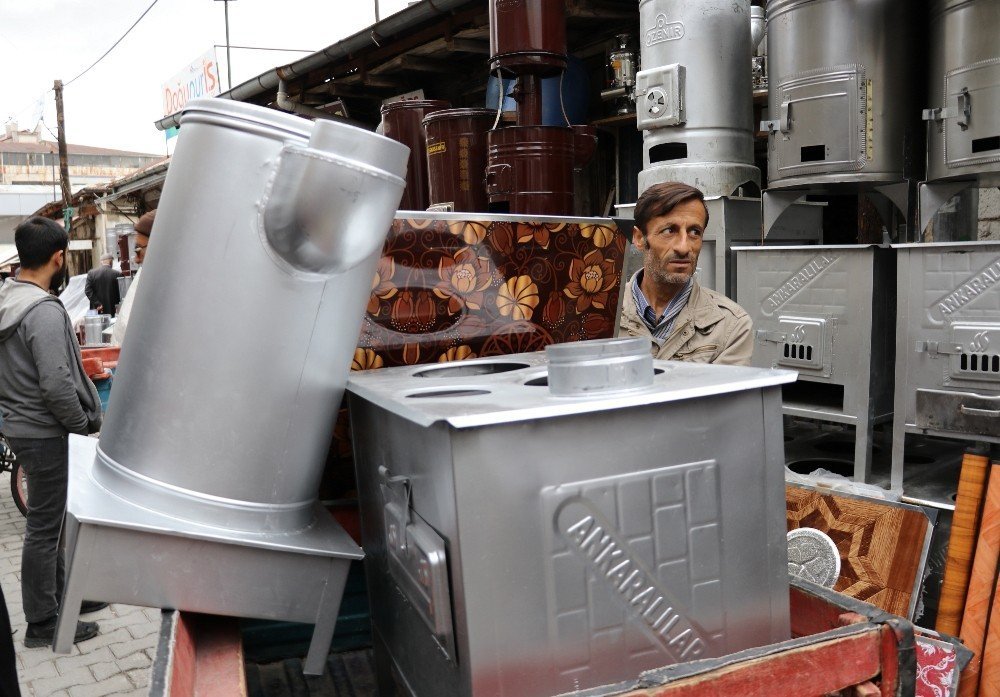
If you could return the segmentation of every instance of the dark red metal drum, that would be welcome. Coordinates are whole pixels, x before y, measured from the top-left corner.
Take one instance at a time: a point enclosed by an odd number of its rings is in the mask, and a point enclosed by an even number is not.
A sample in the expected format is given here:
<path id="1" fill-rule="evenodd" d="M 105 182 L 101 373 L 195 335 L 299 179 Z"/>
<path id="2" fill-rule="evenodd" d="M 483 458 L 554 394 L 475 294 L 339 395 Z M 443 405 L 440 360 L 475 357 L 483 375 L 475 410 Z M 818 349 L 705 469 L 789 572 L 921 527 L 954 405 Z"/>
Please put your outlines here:
<path id="1" fill-rule="evenodd" d="M 486 185 L 489 202 L 495 210 L 506 204 L 510 214 L 555 215 L 573 215 L 574 188 L 573 173 L 576 155 L 576 134 L 571 128 L 550 126 L 513 126 L 490 131 Z"/>
<path id="2" fill-rule="evenodd" d="M 435 112 L 422 119 L 426 138 L 426 155 L 430 206 L 450 205 L 451 210 L 461 212 L 485 212 L 489 208 L 484 182 L 487 157 L 487 134 L 496 120 L 496 111 L 483 109 L 449 109 Z"/>
<path id="3" fill-rule="evenodd" d="M 443 100 L 405 100 L 388 103 L 382 107 L 382 132 L 385 136 L 402 143 L 410 148 L 405 190 L 399 206 L 400 210 L 426 210 L 428 206 L 428 190 L 425 141 L 422 121 L 426 115 L 451 107 L 450 103 Z"/>
<path id="4" fill-rule="evenodd" d="M 490 45 L 491 51 L 490 72 L 501 70 L 510 74 L 530 74 L 545 76 L 556 74 L 566 68 L 566 50 L 565 5 L 564 0 L 490 0 Z"/>

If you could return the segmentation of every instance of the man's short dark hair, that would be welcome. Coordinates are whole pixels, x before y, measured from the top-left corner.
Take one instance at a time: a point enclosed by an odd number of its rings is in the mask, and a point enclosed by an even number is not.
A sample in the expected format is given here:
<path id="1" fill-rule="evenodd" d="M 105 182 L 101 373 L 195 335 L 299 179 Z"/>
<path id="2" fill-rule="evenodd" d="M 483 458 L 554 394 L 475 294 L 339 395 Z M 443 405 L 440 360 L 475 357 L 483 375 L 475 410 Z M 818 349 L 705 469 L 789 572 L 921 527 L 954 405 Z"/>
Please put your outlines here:
<path id="1" fill-rule="evenodd" d="M 15 228 L 15 243 L 21 267 L 28 270 L 38 269 L 46 264 L 54 254 L 67 249 L 69 240 L 68 235 L 64 228 L 53 220 L 38 216 L 34 216 L 23 222 Z"/>
<path id="2" fill-rule="evenodd" d="M 702 191 L 692 186 L 679 182 L 665 182 L 650 186 L 640 196 L 634 208 L 634 225 L 640 229 L 644 238 L 647 234 L 646 226 L 651 219 L 668 214 L 672 210 L 678 205 L 686 201 L 695 200 L 701 201 L 705 209 L 705 221 L 707 226 L 709 214 Z"/>

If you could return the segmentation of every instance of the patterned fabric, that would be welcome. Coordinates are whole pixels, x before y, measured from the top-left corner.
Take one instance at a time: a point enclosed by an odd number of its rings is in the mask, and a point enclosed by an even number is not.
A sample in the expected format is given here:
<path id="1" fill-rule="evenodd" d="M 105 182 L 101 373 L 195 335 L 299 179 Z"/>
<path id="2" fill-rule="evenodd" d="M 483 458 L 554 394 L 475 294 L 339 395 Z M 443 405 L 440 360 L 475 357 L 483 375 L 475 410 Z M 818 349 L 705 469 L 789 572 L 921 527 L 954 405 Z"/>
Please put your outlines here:
<path id="1" fill-rule="evenodd" d="M 915 696 L 920 697 L 948 697 L 956 692 L 958 674 L 956 664 L 956 654 L 953 646 L 945 642 L 935 640 L 917 635 L 916 640 L 916 650 L 917 663 Z"/>
<path id="2" fill-rule="evenodd" d="M 657 319 L 654 308 L 648 302 L 640 288 L 643 277 L 643 270 L 641 269 L 634 275 L 635 281 L 632 285 L 633 298 L 635 302 L 640 316 L 654 337 L 662 341 L 668 337 L 673 327 L 676 317 L 686 305 L 690 297 L 693 286 L 693 277 L 689 278 L 683 289 L 669 301 L 661 316 Z"/>
<path id="3" fill-rule="evenodd" d="M 515 222 L 488 220 L 427 218 L 394 220 L 379 263 L 352 368 L 356 370 L 457 360 L 539 350 L 552 343 L 611 337 L 615 333 L 626 236 L 614 226 L 583 222 Z"/>

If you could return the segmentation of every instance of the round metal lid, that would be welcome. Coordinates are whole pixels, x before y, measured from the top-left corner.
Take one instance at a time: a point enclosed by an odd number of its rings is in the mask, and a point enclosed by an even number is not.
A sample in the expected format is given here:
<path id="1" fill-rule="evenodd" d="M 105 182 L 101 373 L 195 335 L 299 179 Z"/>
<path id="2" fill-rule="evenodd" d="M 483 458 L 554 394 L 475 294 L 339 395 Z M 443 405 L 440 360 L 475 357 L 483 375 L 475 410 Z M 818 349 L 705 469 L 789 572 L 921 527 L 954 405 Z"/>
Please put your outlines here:
<path id="1" fill-rule="evenodd" d="M 820 530 L 812 528 L 798 528 L 787 533 L 788 551 L 788 572 L 797 577 L 832 589 L 840 575 L 841 561 L 839 550 L 830 536 Z"/>
<path id="2" fill-rule="evenodd" d="M 408 109 L 449 109 L 451 105 L 447 100 L 400 100 L 386 104 L 381 107 L 381 114 L 385 115 L 387 112 Z"/>
<path id="3" fill-rule="evenodd" d="M 441 120 L 467 118 L 483 118 L 496 119 L 496 110 L 480 108 L 457 108 L 455 109 L 446 109 L 433 112 L 424 117 L 422 121 L 424 126 L 430 123 Z"/>
<path id="4" fill-rule="evenodd" d="M 308 140 L 313 127 L 313 122 L 299 116 L 265 107 L 226 99 L 210 98 L 206 99 L 196 99 L 187 103 L 182 111 L 178 124 L 183 125 L 186 120 L 205 115 L 221 117 L 225 119 L 236 120 L 245 124 L 260 127 L 282 134 Z"/>

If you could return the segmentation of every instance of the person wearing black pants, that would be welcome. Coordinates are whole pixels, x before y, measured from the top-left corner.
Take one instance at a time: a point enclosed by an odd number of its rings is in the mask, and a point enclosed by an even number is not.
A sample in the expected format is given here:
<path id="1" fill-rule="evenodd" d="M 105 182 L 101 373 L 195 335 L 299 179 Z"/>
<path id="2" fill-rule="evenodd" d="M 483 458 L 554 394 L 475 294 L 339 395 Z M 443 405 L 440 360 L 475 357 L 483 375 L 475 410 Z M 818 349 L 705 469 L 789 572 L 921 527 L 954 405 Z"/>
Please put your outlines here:
<path id="1" fill-rule="evenodd" d="M 63 555 L 58 542 L 66 503 L 68 476 L 68 434 L 86 435 L 98 431 L 101 423 L 100 403 L 95 387 L 84 372 L 80 350 L 68 314 L 59 300 L 48 292 L 65 273 L 68 237 L 64 229 L 52 220 L 34 216 L 15 229 L 15 243 L 22 266 L 17 278 L 0 284 L 0 414 L 3 420 L 2 432 L 7 438 L 29 480 L 26 530 L 22 557 L 21 580 L 24 612 L 27 623 L 23 641 L 27 648 L 52 646 L 63 583 Z M 78 622 L 74 641 L 83 641 L 99 633 L 95 622 Z M 81 613 L 107 606 L 103 603 L 84 603 Z"/>

